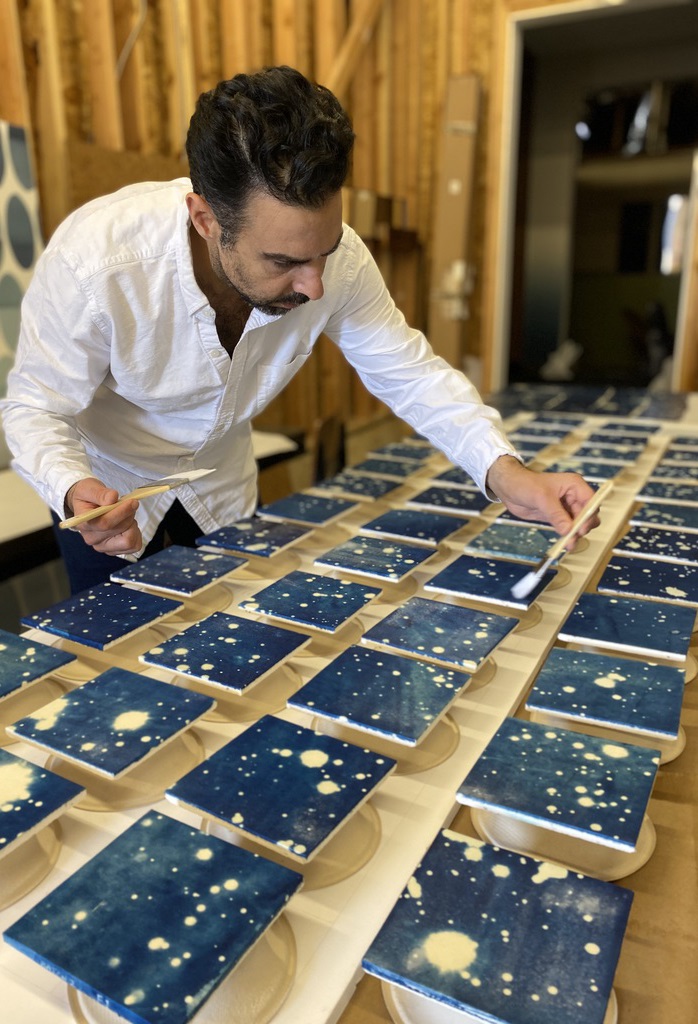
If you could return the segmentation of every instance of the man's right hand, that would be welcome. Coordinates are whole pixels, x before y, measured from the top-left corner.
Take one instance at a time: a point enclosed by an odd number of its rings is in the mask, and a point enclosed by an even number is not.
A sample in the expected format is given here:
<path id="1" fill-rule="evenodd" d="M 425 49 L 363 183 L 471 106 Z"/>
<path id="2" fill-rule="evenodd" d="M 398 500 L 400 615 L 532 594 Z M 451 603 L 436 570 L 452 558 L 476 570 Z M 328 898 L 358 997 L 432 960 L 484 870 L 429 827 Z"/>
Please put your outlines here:
<path id="1" fill-rule="evenodd" d="M 139 503 L 134 499 L 126 499 L 116 508 L 82 524 L 76 528 L 81 534 L 85 543 L 97 551 L 111 555 L 125 554 L 139 551 L 142 546 L 141 532 L 134 517 Z M 118 501 L 119 495 L 117 491 L 108 487 L 97 478 L 89 477 L 79 481 L 70 488 L 65 499 L 66 515 L 77 515 L 103 505 L 112 504 Z"/>

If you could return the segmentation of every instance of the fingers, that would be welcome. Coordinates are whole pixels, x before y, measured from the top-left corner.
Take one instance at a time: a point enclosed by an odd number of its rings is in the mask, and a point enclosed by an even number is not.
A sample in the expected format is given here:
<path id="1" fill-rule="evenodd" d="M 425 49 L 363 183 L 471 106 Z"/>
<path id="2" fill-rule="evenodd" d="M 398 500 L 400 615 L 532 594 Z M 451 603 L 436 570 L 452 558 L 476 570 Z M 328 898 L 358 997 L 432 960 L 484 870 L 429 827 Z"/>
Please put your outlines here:
<path id="1" fill-rule="evenodd" d="M 139 551 L 142 545 L 141 533 L 135 519 L 138 502 L 134 500 L 127 500 L 111 511 L 83 524 L 78 528 L 86 544 L 99 552 L 111 554 L 124 554 Z"/>

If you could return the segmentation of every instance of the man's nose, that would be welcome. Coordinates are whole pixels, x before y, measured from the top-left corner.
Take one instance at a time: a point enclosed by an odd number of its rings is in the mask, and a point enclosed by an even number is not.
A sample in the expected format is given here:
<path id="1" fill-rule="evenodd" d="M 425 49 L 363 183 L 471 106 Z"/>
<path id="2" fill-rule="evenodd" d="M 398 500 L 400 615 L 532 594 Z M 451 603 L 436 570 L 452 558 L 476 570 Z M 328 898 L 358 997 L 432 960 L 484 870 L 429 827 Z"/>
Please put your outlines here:
<path id="1" fill-rule="evenodd" d="M 324 287 L 322 281 L 322 277 L 325 264 L 325 259 L 311 261 L 303 265 L 297 272 L 293 282 L 293 287 L 294 291 L 305 295 L 311 300 L 315 300 L 321 298 L 324 293 Z"/>

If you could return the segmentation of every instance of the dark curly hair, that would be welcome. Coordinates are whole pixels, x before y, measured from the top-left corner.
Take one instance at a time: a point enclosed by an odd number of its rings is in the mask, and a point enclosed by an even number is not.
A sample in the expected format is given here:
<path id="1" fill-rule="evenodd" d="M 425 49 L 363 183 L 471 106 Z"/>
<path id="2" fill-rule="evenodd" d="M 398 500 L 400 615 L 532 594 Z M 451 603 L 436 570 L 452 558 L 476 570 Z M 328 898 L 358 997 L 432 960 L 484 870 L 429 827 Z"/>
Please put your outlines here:
<path id="1" fill-rule="evenodd" d="M 253 74 L 239 74 L 200 96 L 189 126 L 186 146 L 193 190 L 208 202 L 222 228 L 222 244 L 232 244 L 243 223 L 247 202 L 252 191 L 261 191 L 289 205 L 318 208 L 342 187 L 348 174 L 354 137 L 350 119 L 334 95 L 326 88 L 311 82 L 297 70 L 286 66 L 265 68 Z"/>

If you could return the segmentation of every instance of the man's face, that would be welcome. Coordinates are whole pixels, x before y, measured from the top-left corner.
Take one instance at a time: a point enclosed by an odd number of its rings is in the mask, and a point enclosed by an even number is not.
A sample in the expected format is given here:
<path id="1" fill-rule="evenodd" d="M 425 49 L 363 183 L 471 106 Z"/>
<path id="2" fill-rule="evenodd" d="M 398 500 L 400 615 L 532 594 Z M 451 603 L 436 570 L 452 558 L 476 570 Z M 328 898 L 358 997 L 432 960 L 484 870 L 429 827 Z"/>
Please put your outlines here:
<path id="1" fill-rule="evenodd" d="M 310 300 L 319 299 L 323 294 L 322 276 L 327 258 L 340 244 L 342 232 L 342 215 L 341 194 L 337 193 L 318 209 L 312 209 L 289 206 L 264 194 L 255 193 L 249 201 L 244 224 L 233 245 L 221 246 L 219 226 L 209 247 L 209 256 L 213 270 L 220 282 L 228 286 L 250 305 L 269 315 L 283 314 Z"/>

